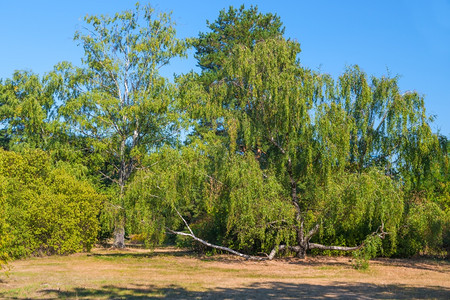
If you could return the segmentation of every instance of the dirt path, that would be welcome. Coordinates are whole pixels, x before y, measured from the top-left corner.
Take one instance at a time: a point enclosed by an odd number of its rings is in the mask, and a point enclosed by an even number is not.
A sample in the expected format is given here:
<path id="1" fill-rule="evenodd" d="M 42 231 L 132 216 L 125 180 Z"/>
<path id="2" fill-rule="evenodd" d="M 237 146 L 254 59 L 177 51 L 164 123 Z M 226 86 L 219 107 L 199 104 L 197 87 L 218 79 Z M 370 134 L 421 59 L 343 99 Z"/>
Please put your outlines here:
<path id="1" fill-rule="evenodd" d="M 196 255 L 169 248 L 152 251 L 137 250 L 121 251 L 112 251 L 97 249 L 91 253 L 59 257 L 34 258 L 13 262 L 9 277 L 0 276 L 0 298 L 9 299 L 57 299 L 61 298 L 74 299 L 297 299 L 330 299 L 334 298 L 355 299 L 450 299 L 450 265 L 449 261 L 383 259 L 372 262 L 369 271 L 358 271 L 353 269 L 348 258 L 331 258 L 327 257 L 309 258 L 305 260 L 287 259 L 262 262 L 244 261 L 231 256 L 200 257 Z"/>

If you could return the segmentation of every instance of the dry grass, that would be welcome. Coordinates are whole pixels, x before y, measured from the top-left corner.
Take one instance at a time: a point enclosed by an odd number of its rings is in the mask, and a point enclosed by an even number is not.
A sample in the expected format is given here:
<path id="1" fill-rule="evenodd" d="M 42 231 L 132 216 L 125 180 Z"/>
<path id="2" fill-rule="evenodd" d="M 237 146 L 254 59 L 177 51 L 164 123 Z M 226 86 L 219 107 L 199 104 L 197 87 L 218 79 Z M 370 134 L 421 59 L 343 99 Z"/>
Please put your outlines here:
<path id="1" fill-rule="evenodd" d="M 0 298 L 13 299 L 63 299 L 169 299 L 173 298 L 192 299 L 293 299 L 304 298 L 323 299 L 334 298 L 359 299 L 450 299 L 450 265 L 449 261 L 380 259 L 372 262 L 370 270 L 362 272 L 353 269 L 348 258 L 331 258 L 327 257 L 309 258 L 303 261 L 296 259 L 284 259 L 262 262 L 245 261 L 228 255 L 209 257 L 202 257 L 172 248 L 164 248 L 153 251 L 141 250 L 115 251 L 96 249 L 91 253 L 59 257 L 32 258 L 13 262 L 9 277 L 0 277 Z"/>

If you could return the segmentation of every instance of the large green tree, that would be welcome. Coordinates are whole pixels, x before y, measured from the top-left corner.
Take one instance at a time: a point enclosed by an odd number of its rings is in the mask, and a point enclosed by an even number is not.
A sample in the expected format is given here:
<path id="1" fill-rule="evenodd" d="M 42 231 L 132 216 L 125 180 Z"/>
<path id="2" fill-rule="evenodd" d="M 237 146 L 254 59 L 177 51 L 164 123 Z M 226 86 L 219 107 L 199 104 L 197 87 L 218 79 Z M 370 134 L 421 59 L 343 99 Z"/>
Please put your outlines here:
<path id="1" fill-rule="evenodd" d="M 2 138 L 1 142 L 2 147 L 17 150 L 25 148 L 36 148 L 49 149 L 54 141 L 54 135 L 57 130 L 58 126 L 57 114 L 55 108 L 54 94 L 56 87 L 50 76 L 46 75 L 42 78 L 30 71 L 16 71 L 13 75 L 11 79 L 7 79 L 0 83 L 0 117 Z"/>
<path id="2" fill-rule="evenodd" d="M 61 160 L 76 164 L 81 168 L 92 167 L 93 163 L 86 154 L 90 152 L 87 148 L 86 139 L 75 135 L 73 131 L 63 121 L 58 113 L 58 108 L 61 103 L 58 99 L 60 88 L 60 78 L 53 71 L 41 76 L 30 71 L 15 71 L 11 78 L 0 82 L 0 118 L 2 126 L 0 130 L 1 134 L 0 145 L 5 149 L 22 152 L 28 149 L 40 149 L 48 152 L 55 162 Z"/>
<path id="3" fill-rule="evenodd" d="M 186 42 L 176 39 L 174 25 L 169 14 L 165 13 L 156 14 L 150 6 L 141 6 L 137 4 L 135 9 L 116 14 L 112 16 L 86 16 L 86 29 L 82 32 L 76 32 L 75 39 L 84 49 L 83 67 L 76 67 L 68 63 L 62 63 L 57 66 L 54 75 L 59 78 L 60 86 L 59 96 L 64 102 L 59 112 L 74 134 L 86 138 L 86 145 L 103 167 L 97 169 L 115 191 L 115 200 L 110 203 L 110 207 L 115 211 L 115 247 L 123 247 L 125 215 L 123 200 L 125 187 L 130 177 L 139 165 L 141 157 L 161 146 L 174 141 L 174 126 L 179 117 L 174 111 L 174 87 L 168 80 L 160 75 L 159 70 L 168 64 L 173 57 L 185 56 Z"/>
<path id="4" fill-rule="evenodd" d="M 258 162 L 260 171 L 247 173 L 264 178 L 267 184 L 273 180 L 283 187 L 283 192 L 278 191 L 278 197 L 291 205 L 290 213 L 270 220 L 261 219 L 254 227 L 267 229 L 278 221 L 279 227 L 293 231 L 293 235 L 271 240 L 272 244 L 277 241 L 288 243 L 288 247 L 302 258 L 308 249 L 337 250 L 358 250 L 366 235 L 387 229 L 391 234 L 389 241 L 391 252 L 395 250 L 396 237 L 403 211 L 403 189 L 396 182 L 405 178 L 401 171 L 404 166 L 415 162 L 407 154 L 415 148 L 410 146 L 413 137 L 421 149 L 429 149 L 438 139 L 429 129 L 429 120 L 426 116 L 422 97 L 416 93 L 400 93 L 396 78 L 384 77 L 367 79 L 367 75 L 356 67 L 349 68 L 336 84 L 329 75 L 313 72 L 301 66 L 298 57 L 301 48 L 297 42 L 285 39 L 280 35 L 272 35 L 265 39 L 257 40 L 244 36 L 236 38 L 230 28 L 238 27 L 248 14 L 241 12 L 237 21 L 231 8 L 227 17 L 223 11 L 218 21 L 209 26 L 213 29 L 211 35 L 219 37 L 220 43 L 212 45 L 208 52 L 197 51 L 199 62 L 204 58 L 208 63 L 200 75 L 191 74 L 179 81 L 185 90 L 186 105 L 193 119 L 198 120 L 195 131 L 204 143 L 212 145 L 211 138 L 220 141 L 226 148 L 228 160 L 243 165 L 237 157 L 251 157 Z M 239 205 L 249 208 L 252 201 L 274 205 L 278 201 L 269 201 L 263 196 L 243 196 L 252 188 L 241 184 L 240 197 L 233 196 L 233 185 L 223 183 L 223 189 L 227 194 L 224 199 L 231 211 Z M 228 231 L 238 234 L 255 232 L 245 225 L 253 223 L 238 221 L 252 219 L 261 212 L 253 209 L 234 210 L 239 216 L 229 215 Z M 229 170 L 223 172 L 244 178 L 242 174 L 233 172 L 233 166 L 225 161 L 217 167 L 229 166 Z M 342 246 L 329 246 L 318 244 L 319 240 L 332 243 L 341 241 Z M 211 37 L 207 34 L 201 34 L 199 40 L 206 44 Z M 430 153 L 423 153 L 422 160 L 432 159 Z M 418 163 L 417 167 L 426 172 L 426 164 Z M 231 21 L 225 26 L 219 26 L 228 17 Z M 227 48 L 225 55 L 211 55 L 211 53 L 221 53 Z M 348 186 L 348 191 L 341 191 L 339 186 Z M 247 178 L 246 182 L 258 182 Z M 247 235 L 247 241 L 253 238 Z"/>
<path id="5" fill-rule="evenodd" d="M 209 107 L 213 108 L 212 123 L 219 119 L 224 121 L 217 130 L 228 132 L 221 137 L 228 147 L 230 157 L 253 153 L 254 159 L 258 160 L 261 170 L 253 176 L 274 176 L 285 191 L 278 196 L 291 203 L 294 214 L 280 217 L 275 220 L 267 220 L 268 223 L 285 220 L 286 225 L 296 232 L 295 241 L 284 241 L 295 245 L 289 247 L 301 257 L 305 255 L 306 250 L 315 248 L 331 250 L 356 250 L 358 246 L 350 247 L 326 246 L 309 241 L 318 232 L 320 225 L 332 218 L 336 219 L 343 213 L 348 213 L 351 206 L 343 207 L 336 211 L 332 211 L 332 202 L 339 201 L 343 204 L 342 197 L 326 200 L 318 198 L 318 191 L 329 188 L 332 174 L 345 174 L 350 147 L 351 132 L 355 125 L 354 120 L 347 115 L 339 98 L 335 98 L 334 85 L 326 75 L 316 74 L 300 67 L 297 58 L 300 49 L 298 43 L 277 38 L 256 43 L 251 49 L 242 44 L 234 48 L 233 54 L 224 65 L 221 75 L 225 80 L 211 85 L 204 98 L 210 103 Z M 393 185 L 387 184 L 383 188 L 390 193 L 375 192 L 371 199 L 383 206 L 381 210 L 388 211 L 387 207 L 400 207 L 392 218 L 397 219 L 401 216 L 402 204 L 399 197 L 391 197 L 395 190 Z M 374 231 L 383 223 L 393 225 L 394 231 L 397 224 L 387 214 L 369 226 Z M 240 210 L 240 218 L 232 217 L 236 220 L 248 218 L 246 210 Z M 246 226 L 243 222 L 236 221 L 235 226 Z M 236 203 L 243 202 L 245 198 L 235 199 Z M 358 205 L 366 205 L 369 203 L 360 201 Z M 265 205 L 275 204 L 274 200 Z M 238 231 L 246 232 L 241 227 Z"/>

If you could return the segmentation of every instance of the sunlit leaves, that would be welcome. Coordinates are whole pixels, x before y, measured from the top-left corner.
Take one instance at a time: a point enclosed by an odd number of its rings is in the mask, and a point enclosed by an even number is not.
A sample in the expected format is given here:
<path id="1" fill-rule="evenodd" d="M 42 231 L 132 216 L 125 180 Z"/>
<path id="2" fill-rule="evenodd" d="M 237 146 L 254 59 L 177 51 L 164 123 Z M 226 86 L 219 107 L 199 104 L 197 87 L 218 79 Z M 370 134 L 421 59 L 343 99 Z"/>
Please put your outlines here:
<path id="1" fill-rule="evenodd" d="M 98 216 L 100 203 L 103 199 L 86 180 L 77 179 L 62 168 L 53 168 L 50 163 L 49 156 L 42 151 L 35 150 L 20 154 L 0 150 L 0 175 L 2 179 L 0 203 L 3 209 L 0 219 L 0 229 L 8 228 L 7 234 L 0 239 L 0 254 L 6 252 L 10 257 L 17 258 L 30 255 L 51 254 L 66 254 L 90 249 L 96 241 L 98 229 Z"/>
<path id="2" fill-rule="evenodd" d="M 389 237 L 391 249 L 384 249 L 390 253 L 394 253 L 397 241 L 395 236 L 401 225 L 403 210 L 403 193 L 401 187 L 393 181 L 387 176 L 375 169 L 370 169 L 361 174 L 333 174 L 330 179 L 326 187 L 318 192 L 318 201 L 328 208 L 327 214 L 318 214 L 315 219 L 323 224 L 323 237 L 327 242 L 335 243 L 338 236 L 343 235 L 348 245 L 356 245 L 368 235 L 376 231 L 379 226 L 383 225 L 385 231 L 390 233 Z"/>
<path id="3" fill-rule="evenodd" d="M 26 71 L 18 71 L 14 73 L 12 78 L 0 83 L 0 120 L 4 125 L 6 130 L 5 134 L 10 139 L 9 144 L 3 146 L 18 149 L 25 147 L 40 147 L 44 149 L 48 148 L 50 142 L 49 140 L 58 126 L 53 95 L 55 86 L 49 76 L 41 78 L 36 74 Z"/>

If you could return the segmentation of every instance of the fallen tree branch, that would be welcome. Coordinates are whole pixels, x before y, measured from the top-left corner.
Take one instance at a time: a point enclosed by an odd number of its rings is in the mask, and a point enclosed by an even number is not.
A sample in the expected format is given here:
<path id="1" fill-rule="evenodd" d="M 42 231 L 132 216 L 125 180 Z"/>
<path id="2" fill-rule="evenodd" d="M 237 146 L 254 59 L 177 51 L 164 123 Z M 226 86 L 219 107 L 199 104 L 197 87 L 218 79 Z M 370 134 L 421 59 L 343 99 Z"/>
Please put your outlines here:
<path id="1" fill-rule="evenodd" d="M 283 250 L 284 250 L 286 246 L 285 245 L 281 245 L 279 246 L 274 248 L 270 253 L 268 257 L 269 260 L 272 260 L 278 251 Z"/>
<path id="2" fill-rule="evenodd" d="M 272 250 L 268 256 L 266 253 L 266 257 L 256 256 L 249 255 L 241 253 L 230 248 L 213 244 L 206 241 L 197 237 L 193 232 L 188 223 L 183 217 L 179 211 L 175 208 L 174 208 L 178 215 L 183 221 L 190 233 L 175 231 L 169 228 L 165 228 L 169 233 L 178 235 L 191 237 L 194 240 L 208 247 L 228 252 L 243 258 L 250 260 L 256 260 L 260 261 L 267 260 L 272 260 L 279 251 L 287 249 L 294 252 L 298 253 L 303 249 L 299 246 L 295 246 L 281 245 L 275 246 Z M 310 230 L 306 236 L 307 239 L 306 248 L 302 248 L 305 250 L 312 249 L 328 250 L 351 251 L 358 250 L 365 246 L 364 241 L 361 245 L 353 247 L 335 246 L 327 246 L 315 243 L 309 243 L 309 239 L 318 231 L 319 225 L 317 224 L 314 228 Z M 372 237 L 376 235 L 384 240 L 385 235 L 390 234 L 384 231 L 384 224 L 382 221 L 382 225 L 376 230 L 378 231 L 372 233 Z"/>
<path id="3" fill-rule="evenodd" d="M 351 247 L 335 246 L 327 246 L 319 244 L 313 243 L 309 243 L 308 241 L 308 249 L 332 250 L 345 251 L 351 251 L 358 250 L 365 246 L 364 242 L 358 246 Z M 376 231 L 371 234 L 371 236 L 377 236 L 382 239 L 384 239 L 387 234 L 388 236 L 389 232 L 384 232 L 384 221 Z M 310 233 L 315 230 L 316 230 L 316 228 L 312 228 L 314 229 L 310 231 Z"/>
<path id="4" fill-rule="evenodd" d="M 308 249 L 312 249 L 329 250 L 350 251 L 358 250 L 364 246 L 364 243 L 361 244 L 361 245 L 353 247 L 334 246 L 327 246 L 319 244 L 313 243 L 308 243 Z"/>
<path id="5" fill-rule="evenodd" d="M 197 237 L 193 234 L 182 232 L 172 230 L 168 228 L 166 228 L 170 233 L 184 236 L 188 236 L 195 240 L 196 241 L 206 246 L 224 251 L 228 252 L 246 259 L 253 260 L 258 260 L 260 261 L 270 259 L 267 257 L 263 257 L 255 256 L 244 254 L 227 247 L 215 245 L 208 242 Z M 190 228 L 188 227 L 191 232 L 192 232 Z"/>
<path id="6" fill-rule="evenodd" d="M 190 233 L 186 233 L 172 230 L 173 229 L 167 228 L 166 228 L 168 232 L 172 233 L 173 234 L 185 236 L 189 236 L 190 237 L 196 241 L 206 246 L 224 251 L 228 252 L 247 259 L 252 260 L 267 260 L 267 257 L 263 257 L 255 256 L 244 254 L 227 247 L 215 245 L 208 242 L 199 238 L 195 235 L 185 219 L 182 216 L 179 211 L 175 208 L 174 208 L 177 213 L 184 223 L 188 229 Z"/>
<path id="7" fill-rule="evenodd" d="M 279 246 L 274 248 L 270 253 L 268 256 L 268 259 L 271 260 L 274 258 L 278 251 L 284 250 L 286 249 L 295 252 L 299 252 L 301 248 L 299 247 L 301 246 L 293 246 L 283 245 L 279 245 Z"/>

